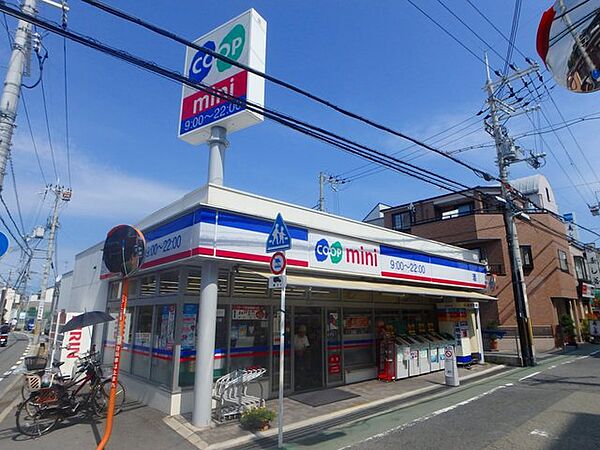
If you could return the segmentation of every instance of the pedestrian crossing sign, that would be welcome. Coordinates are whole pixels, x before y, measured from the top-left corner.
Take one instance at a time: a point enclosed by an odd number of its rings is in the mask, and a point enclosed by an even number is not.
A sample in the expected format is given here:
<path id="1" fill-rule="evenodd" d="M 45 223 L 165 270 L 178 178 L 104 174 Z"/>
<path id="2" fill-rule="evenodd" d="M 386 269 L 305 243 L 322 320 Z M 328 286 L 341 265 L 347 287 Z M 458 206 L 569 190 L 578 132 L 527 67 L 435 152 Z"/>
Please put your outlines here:
<path id="1" fill-rule="evenodd" d="M 266 246 L 266 252 L 270 253 L 278 251 L 290 250 L 292 246 L 292 239 L 287 227 L 280 213 L 278 213 L 267 239 Z"/>

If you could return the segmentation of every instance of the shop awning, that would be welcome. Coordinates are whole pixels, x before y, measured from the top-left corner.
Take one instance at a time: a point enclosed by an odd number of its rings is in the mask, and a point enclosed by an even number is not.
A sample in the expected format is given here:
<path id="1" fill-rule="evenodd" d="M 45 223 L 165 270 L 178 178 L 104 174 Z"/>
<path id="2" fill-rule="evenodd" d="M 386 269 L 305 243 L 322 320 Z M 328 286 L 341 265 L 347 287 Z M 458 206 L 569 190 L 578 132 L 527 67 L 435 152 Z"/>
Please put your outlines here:
<path id="1" fill-rule="evenodd" d="M 477 301 L 494 301 L 498 300 L 494 297 L 477 292 L 461 291 L 441 288 L 394 284 L 352 280 L 346 279 L 338 279 L 290 274 L 287 274 L 287 285 L 298 286 L 328 288 L 357 290 L 401 294 L 426 295 L 430 296 L 462 298 Z M 263 273 L 255 272 L 261 276 L 267 278 L 271 275 Z"/>

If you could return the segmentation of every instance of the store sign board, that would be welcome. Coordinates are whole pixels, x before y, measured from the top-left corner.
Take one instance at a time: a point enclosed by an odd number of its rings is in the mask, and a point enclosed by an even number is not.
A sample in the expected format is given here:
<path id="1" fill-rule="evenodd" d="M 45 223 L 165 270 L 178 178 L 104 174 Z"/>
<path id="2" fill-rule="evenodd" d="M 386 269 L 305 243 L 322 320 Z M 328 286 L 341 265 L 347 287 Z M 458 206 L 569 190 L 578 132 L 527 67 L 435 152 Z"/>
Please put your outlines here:
<path id="1" fill-rule="evenodd" d="M 214 57 L 210 53 L 187 46 L 184 70 L 184 74 L 191 82 L 207 88 L 199 90 L 183 84 L 179 123 L 178 137 L 186 142 L 197 145 L 207 141 L 210 136 L 210 128 L 217 126 L 224 127 L 230 133 L 258 123 L 263 120 L 262 114 L 248 110 L 246 102 L 262 106 L 264 102 L 264 79 L 243 69 Z M 225 56 L 243 65 L 264 72 L 266 52 L 266 22 L 253 8 L 196 40 L 194 44 Z"/>
<path id="2" fill-rule="evenodd" d="M 598 256 L 597 252 L 595 248 L 588 247 L 585 252 L 586 254 L 586 259 L 590 272 L 590 276 L 592 283 L 596 288 L 600 288 L 600 265 L 598 260 Z"/>
<path id="3" fill-rule="evenodd" d="M 594 285 L 582 282 L 581 285 L 581 296 L 585 298 L 594 298 L 595 294 L 595 289 Z"/>

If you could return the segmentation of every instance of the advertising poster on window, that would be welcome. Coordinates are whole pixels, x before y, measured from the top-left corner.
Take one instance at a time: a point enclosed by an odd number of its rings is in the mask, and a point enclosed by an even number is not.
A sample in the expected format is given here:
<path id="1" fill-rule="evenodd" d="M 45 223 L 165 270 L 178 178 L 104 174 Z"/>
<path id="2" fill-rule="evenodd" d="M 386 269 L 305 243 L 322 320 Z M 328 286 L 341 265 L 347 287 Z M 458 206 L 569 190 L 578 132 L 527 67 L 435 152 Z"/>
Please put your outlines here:
<path id="1" fill-rule="evenodd" d="M 173 347 L 174 337 L 175 317 L 176 307 L 175 305 L 163 305 L 161 309 L 161 319 L 160 334 L 158 338 L 158 344 L 159 348 L 165 349 L 172 350 Z"/>
<path id="2" fill-rule="evenodd" d="M 262 306 L 248 305 L 234 305 L 232 309 L 232 320 L 267 320 L 268 316 L 267 308 Z"/>
<path id="3" fill-rule="evenodd" d="M 181 340 L 182 350 L 186 350 L 193 349 L 195 345 L 196 332 L 196 328 L 198 308 L 198 304 L 185 304 L 183 310 L 183 316 L 182 333 Z"/>

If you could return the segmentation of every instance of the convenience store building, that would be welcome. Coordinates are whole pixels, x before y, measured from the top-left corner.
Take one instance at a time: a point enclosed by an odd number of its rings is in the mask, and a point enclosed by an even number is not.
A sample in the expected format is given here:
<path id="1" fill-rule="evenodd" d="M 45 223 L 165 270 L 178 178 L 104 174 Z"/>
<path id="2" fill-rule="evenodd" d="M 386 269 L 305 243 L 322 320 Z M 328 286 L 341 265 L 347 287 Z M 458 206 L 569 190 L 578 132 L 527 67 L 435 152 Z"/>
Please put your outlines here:
<path id="1" fill-rule="evenodd" d="M 266 398 L 277 396 L 279 345 L 279 291 L 268 289 L 268 263 L 270 259 L 264 248 L 275 216 L 282 213 L 292 237 L 292 249 L 288 251 L 288 286 L 286 290 L 286 367 L 284 376 L 286 394 L 341 385 L 377 377 L 377 334 L 382 325 L 393 325 L 398 332 L 417 333 L 426 329 L 445 329 L 457 335 L 457 344 L 463 345 L 463 362 L 483 357 L 477 302 L 495 300 L 481 293 L 486 285 L 486 272 L 476 252 L 219 186 L 210 183 L 145 218 L 138 225 L 147 239 L 147 251 L 142 270 L 131 279 L 121 370 L 129 395 L 171 415 L 190 411 L 199 405 L 210 410 L 212 381 L 237 368 L 262 367 L 268 370 L 260 385 Z M 103 269 L 101 243 L 77 255 L 73 272 L 63 277 L 58 308 L 66 311 L 105 310 L 117 317 L 120 303 L 120 280 Z M 93 339 L 103 350 L 104 363 L 112 364 L 116 321 L 95 328 Z M 300 367 L 292 340 L 302 329 L 311 346 Z"/>

